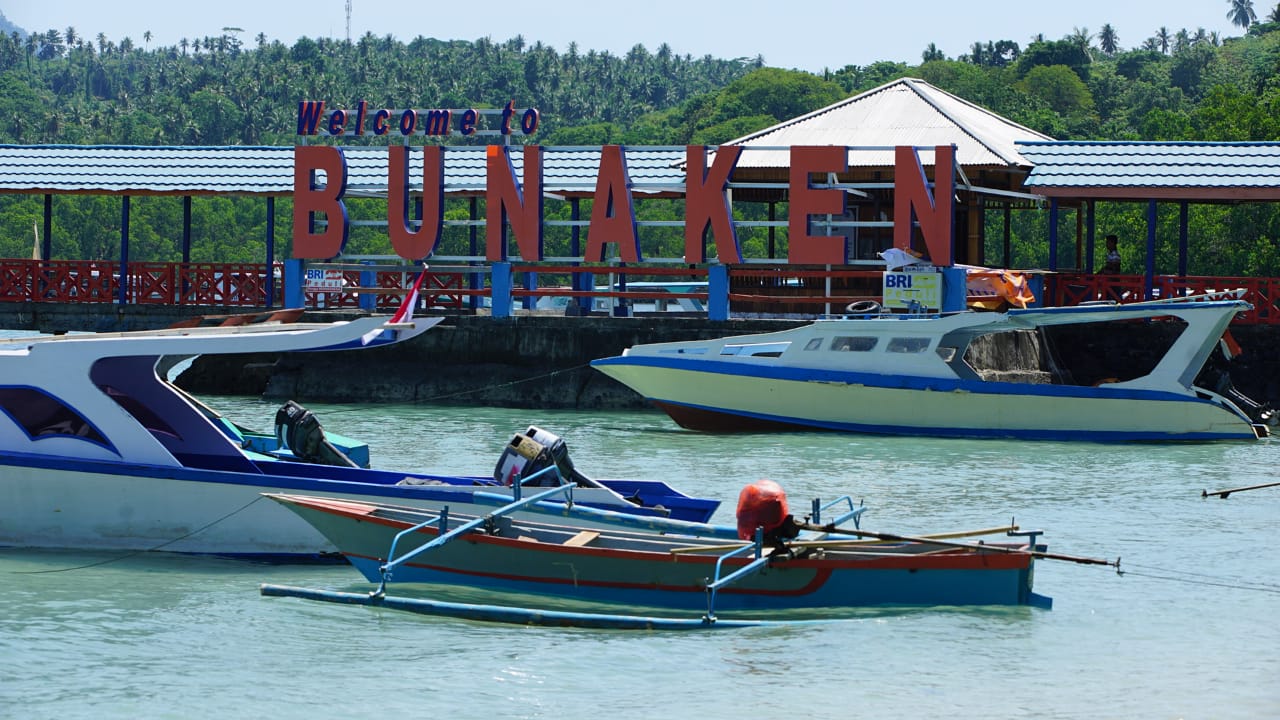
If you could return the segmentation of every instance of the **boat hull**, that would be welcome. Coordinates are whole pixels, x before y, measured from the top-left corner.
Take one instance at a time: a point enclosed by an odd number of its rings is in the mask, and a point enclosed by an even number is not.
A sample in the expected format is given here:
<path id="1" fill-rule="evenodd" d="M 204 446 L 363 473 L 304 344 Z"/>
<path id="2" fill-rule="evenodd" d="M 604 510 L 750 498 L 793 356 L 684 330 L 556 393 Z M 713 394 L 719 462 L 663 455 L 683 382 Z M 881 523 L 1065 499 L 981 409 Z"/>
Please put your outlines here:
<path id="1" fill-rule="evenodd" d="M 378 500 L 436 511 L 447 505 L 453 512 L 485 513 L 511 495 L 511 488 L 499 486 L 404 485 L 346 482 L 312 478 L 166 467 L 115 467 L 111 463 L 8 457 L 0 457 L 0 545 L 60 549 L 156 551 L 232 556 L 285 561 L 339 556 L 337 550 L 325 537 L 295 515 L 262 497 L 264 492 L 316 492 L 353 499 Z M 564 510 L 563 503 L 526 510 L 526 516 L 559 517 L 567 513 L 584 525 L 608 525 L 665 518 L 666 512 L 616 505 L 616 495 L 596 488 L 575 488 L 576 505 L 616 510 L 593 515 Z M 681 497 L 667 499 L 668 505 L 684 501 L 687 506 L 672 514 L 688 521 L 705 521 L 717 507 L 714 501 Z M 477 501 L 477 491 L 490 496 Z"/>
<path id="2" fill-rule="evenodd" d="M 719 554 L 670 553 L 666 548 L 644 551 L 550 543 L 524 537 L 506 537 L 474 533 L 427 551 L 413 560 L 396 566 L 389 580 L 395 583 L 428 583 L 467 586 L 503 592 L 540 594 L 573 600 L 669 610 L 707 611 L 707 580 L 715 576 Z M 1003 605 L 1030 604 L 1042 600 L 1032 592 L 1032 557 L 1025 553 L 998 554 L 924 549 L 895 553 L 891 551 L 834 559 L 831 553 L 815 558 L 782 560 L 717 592 L 716 611 L 827 609 L 889 605 Z M 370 582 L 378 582 L 394 537 L 411 523 L 391 520 L 372 509 L 318 498 L 290 498 L 282 501 L 331 540 Z M 437 536 L 434 528 L 425 528 L 400 539 L 396 552 L 399 557 Z M 750 556 L 725 559 L 721 577 L 751 561 Z"/>
<path id="3" fill-rule="evenodd" d="M 687 429 L 715 432 L 774 430 L 823 430 L 878 434 L 1109 441 L 1191 441 L 1257 439 L 1255 428 L 1245 419 L 1206 399 L 1167 392 L 993 382 L 889 378 L 865 374 L 799 371 L 794 369 L 754 368 L 715 362 L 626 356 L 595 362 L 595 367 L 636 390 Z"/>

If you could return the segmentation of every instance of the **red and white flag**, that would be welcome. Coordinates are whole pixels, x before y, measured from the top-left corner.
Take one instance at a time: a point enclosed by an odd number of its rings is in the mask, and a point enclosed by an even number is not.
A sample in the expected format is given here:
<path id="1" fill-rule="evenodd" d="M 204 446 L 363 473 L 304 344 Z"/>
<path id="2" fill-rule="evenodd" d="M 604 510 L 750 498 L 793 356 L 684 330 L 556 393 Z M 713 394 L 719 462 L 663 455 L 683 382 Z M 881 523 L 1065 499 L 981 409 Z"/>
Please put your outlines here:
<path id="1" fill-rule="evenodd" d="M 396 324 L 408 322 L 412 319 L 413 310 L 416 305 L 427 268 L 424 266 L 413 285 L 410 292 L 406 296 L 390 320 L 388 324 Z M 367 345 L 378 337 L 383 331 L 384 327 L 379 327 L 363 335 L 361 339 L 362 345 Z"/>

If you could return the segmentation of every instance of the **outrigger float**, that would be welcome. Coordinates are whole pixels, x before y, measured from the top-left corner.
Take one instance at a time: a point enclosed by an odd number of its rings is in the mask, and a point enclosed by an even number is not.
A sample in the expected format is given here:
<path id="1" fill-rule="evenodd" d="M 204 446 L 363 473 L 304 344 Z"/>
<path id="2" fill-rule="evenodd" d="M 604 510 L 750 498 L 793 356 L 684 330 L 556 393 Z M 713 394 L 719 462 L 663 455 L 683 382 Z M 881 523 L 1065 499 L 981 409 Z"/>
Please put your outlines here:
<path id="1" fill-rule="evenodd" d="M 824 504 L 814 500 L 810 514 L 802 522 L 789 514 L 784 493 L 773 482 L 763 481 L 744 487 L 739 500 L 737 529 L 648 519 L 649 528 L 642 532 L 612 528 L 588 529 L 515 517 L 522 505 L 574 490 L 566 484 L 476 517 L 334 498 L 273 494 L 267 496 L 289 508 L 326 536 L 376 589 L 365 593 L 264 584 L 260 594 L 378 607 L 457 618 L 523 624 L 628 629 L 703 629 L 828 620 L 844 609 L 875 606 L 1028 605 L 1047 609 L 1053 601 L 1033 591 L 1033 564 L 1037 558 L 1117 566 L 1120 562 L 1048 553 L 1038 531 L 1020 531 L 1017 526 L 926 536 L 906 536 L 866 531 L 858 527 L 865 507 L 846 496 Z M 527 602 L 529 594 L 625 609 L 621 614 L 454 602 L 406 595 L 388 596 L 390 584 L 423 583 L 479 589 L 500 598 L 516 592 Z M 1016 540 L 1005 542 L 968 542 L 965 538 L 1001 533 Z"/>

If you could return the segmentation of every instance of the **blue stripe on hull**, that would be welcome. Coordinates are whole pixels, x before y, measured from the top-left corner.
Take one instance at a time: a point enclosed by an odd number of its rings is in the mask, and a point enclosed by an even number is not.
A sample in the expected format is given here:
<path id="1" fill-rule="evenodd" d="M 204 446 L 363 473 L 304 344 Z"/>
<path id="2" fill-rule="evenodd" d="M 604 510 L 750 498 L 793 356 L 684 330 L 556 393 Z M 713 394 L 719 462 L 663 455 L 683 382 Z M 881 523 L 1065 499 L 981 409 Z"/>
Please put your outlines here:
<path id="1" fill-rule="evenodd" d="M 728 586 L 717 593 L 716 612 L 806 609 L 830 609 L 892 605 L 1018 605 L 1031 603 L 1030 569 L 1005 570 L 871 569 L 846 572 L 803 594 L 746 592 Z M 503 592 L 535 594 L 579 601 L 696 612 L 707 610 L 707 595 L 703 589 L 650 589 L 638 584 L 619 586 L 518 579 L 471 572 L 464 573 L 416 564 L 399 565 L 394 572 L 394 583 L 434 583 L 482 588 Z M 371 582 L 381 582 L 380 560 L 348 554 L 349 561 Z M 768 572 L 786 572 L 776 568 Z"/>

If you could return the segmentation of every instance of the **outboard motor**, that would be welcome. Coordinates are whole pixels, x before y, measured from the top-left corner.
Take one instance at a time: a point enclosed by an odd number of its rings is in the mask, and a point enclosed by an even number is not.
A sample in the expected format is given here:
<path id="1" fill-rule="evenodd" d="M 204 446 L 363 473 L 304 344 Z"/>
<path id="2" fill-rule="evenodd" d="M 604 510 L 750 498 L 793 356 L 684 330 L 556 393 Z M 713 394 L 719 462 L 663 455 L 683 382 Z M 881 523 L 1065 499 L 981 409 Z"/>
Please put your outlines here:
<path id="1" fill-rule="evenodd" d="M 774 481 L 763 479 L 749 485 L 745 486 L 740 493 L 736 514 L 739 539 L 752 540 L 758 527 L 763 529 L 765 543 L 781 547 L 783 541 L 797 537 L 801 528 L 789 511 L 786 495 L 782 488 Z"/>
<path id="2" fill-rule="evenodd" d="M 314 414 L 294 401 L 287 401 L 277 412 L 275 420 L 275 434 L 280 446 L 289 450 L 302 462 L 348 467 L 358 467 L 358 465 L 327 440 L 322 427 Z"/>
<path id="3" fill-rule="evenodd" d="M 562 481 L 575 483 L 578 487 L 602 487 L 602 485 L 577 471 L 568 455 L 567 446 L 561 437 L 535 426 L 531 426 L 525 431 L 514 435 L 499 459 L 494 474 L 494 480 L 504 485 L 523 484 L 524 479 L 552 466 L 557 466 Z M 559 483 L 554 473 L 548 473 L 538 479 L 537 486 L 553 487 Z"/>

